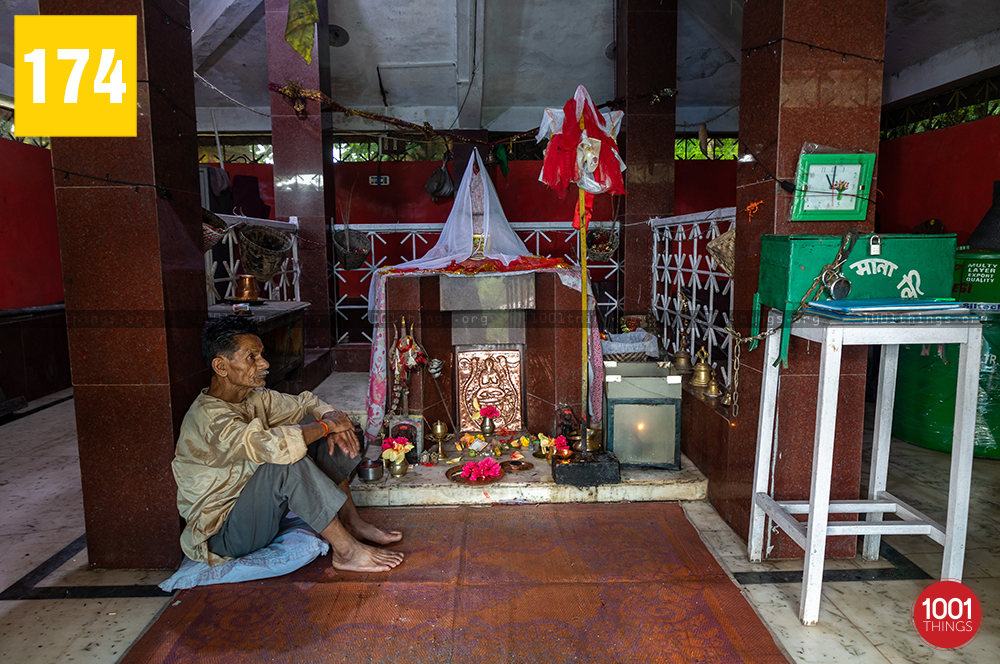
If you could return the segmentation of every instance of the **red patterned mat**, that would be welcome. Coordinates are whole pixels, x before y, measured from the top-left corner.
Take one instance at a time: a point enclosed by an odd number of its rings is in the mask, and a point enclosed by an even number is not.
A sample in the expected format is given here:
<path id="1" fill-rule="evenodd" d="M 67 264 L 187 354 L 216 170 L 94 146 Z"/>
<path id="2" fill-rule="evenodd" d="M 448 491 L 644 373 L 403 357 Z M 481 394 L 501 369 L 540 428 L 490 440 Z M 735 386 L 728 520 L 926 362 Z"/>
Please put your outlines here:
<path id="1" fill-rule="evenodd" d="M 272 580 L 182 590 L 122 660 L 122 664 L 209 662 L 215 664 L 350 662 L 623 662 L 786 662 L 765 626 L 710 554 L 677 503 L 638 503 L 393 509 L 364 511 L 366 518 L 378 524 L 400 528 L 406 533 L 398 548 L 407 554 L 403 565 L 387 574 L 333 573 L 327 556 L 290 575 Z"/>

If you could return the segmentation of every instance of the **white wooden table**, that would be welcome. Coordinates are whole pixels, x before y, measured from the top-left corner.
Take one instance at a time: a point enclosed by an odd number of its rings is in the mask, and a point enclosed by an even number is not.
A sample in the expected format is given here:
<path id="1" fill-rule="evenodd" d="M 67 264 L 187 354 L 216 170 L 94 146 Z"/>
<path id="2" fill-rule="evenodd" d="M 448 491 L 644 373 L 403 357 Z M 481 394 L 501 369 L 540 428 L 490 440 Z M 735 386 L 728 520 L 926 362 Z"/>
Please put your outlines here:
<path id="1" fill-rule="evenodd" d="M 768 335 L 766 342 L 748 547 L 750 561 L 761 561 L 765 534 L 765 515 L 805 550 L 799 618 L 805 626 L 818 622 L 827 536 L 864 535 L 863 555 L 866 560 L 878 560 L 881 534 L 924 534 L 944 546 L 941 578 L 961 581 L 967 528 L 982 332 L 981 323 L 916 322 L 877 324 L 844 323 L 805 315 L 791 326 L 791 334 L 821 344 L 821 353 L 810 494 L 808 501 L 776 501 L 770 493 L 778 380 L 779 334 Z M 957 392 L 946 524 L 943 526 L 886 492 L 886 487 L 899 343 L 910 344 L 960 344 Z M 830 493 L 841 361 L 843 345 L 882 345 L 870 474 L 867 500 L 830 501 Z M 828 521 L 831 513 L 867 513 L 866 521 Z M 782 313 L 771 309 L 767 329 L 782 326 Z M 882 521 L 883 513 L 894 513 L 902 520 Z M 805 524 L 794 519 L 794 514 L 808 514 Z"/>

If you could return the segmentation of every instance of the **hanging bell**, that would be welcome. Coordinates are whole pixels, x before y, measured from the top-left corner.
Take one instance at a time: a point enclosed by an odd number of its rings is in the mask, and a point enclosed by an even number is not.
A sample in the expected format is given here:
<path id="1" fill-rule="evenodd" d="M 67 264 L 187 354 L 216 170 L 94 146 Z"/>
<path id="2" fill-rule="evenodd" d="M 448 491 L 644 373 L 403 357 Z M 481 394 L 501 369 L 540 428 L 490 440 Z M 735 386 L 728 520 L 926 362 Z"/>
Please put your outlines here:
<path id="1" fill-rule="evenodd" d="M 711 377 L 706 390 L 705 395 L 709 397 L 719 397 L 723 395 L 721 387 L 716 378 L 716 372 L 713 368 L 711 372 Z"/>
<path id="2" fill-rule="evenodd" d="M 692 371 L 691 356 L 686 350 L 687 346 L 688 336 L 686 331 L 681 333 L 678 346 L 680 349 L 673 357 L 673 365 L 676 370 L 681 373 L 688 373 Z"/>
<path id="3" fill-rule="evenodd" d="M 698 362 L 693 368 L 690 385 L 696 387 L 705 387 L 709 384 L 712 368 L 707 362 L 708 354 L 704 346 L 697 352 Z"/>
<path id="4" fill-rule="evenodd" d="M 679 373 L 691 373 L 692 367 L 690 360 L 690 354 L 685 351 L 680 351 L 673 356 L 673 366 Z"/>

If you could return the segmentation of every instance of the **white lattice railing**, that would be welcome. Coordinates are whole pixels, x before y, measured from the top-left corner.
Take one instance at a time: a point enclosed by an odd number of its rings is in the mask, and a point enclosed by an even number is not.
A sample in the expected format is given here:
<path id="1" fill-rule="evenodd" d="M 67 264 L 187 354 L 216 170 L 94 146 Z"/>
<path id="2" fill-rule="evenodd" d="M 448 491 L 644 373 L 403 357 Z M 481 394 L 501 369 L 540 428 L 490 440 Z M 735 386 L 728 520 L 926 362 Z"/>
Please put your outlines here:
<path id="1" fill-rule="evenodd" d="M 352 224 L 351 229 L 367 233 L 372 249 L 364 265 L 353 272 L 363 272 L 362 284 L 369 285 L 372 273 L 378 269 L 389 266 L 389 255 L 396 261 L 408 261 L 423 255 L 436 244 L 444 223 L 402 223 L 398 224 Z M 566 248 L 562 255 L 569 264 L 579 266 L 579 252 L 578 231 L 572 228 L 571 221 L 560 222 L 511 222 L 510 226 L 521 237 L 529 251 L 539 255 L 542 241 L 551 242 L 553 238 L 561 237 Z M 335 312 L 338 324 L 348 320 L 348 312 L 352 310 L 368 310 L 367 290 L 362 296 L 363 302 L 349 302 L 347 296 L 331 290 L 329 307 Z M 607 318 L 622 310 L 621 289 L 617 287 L 614 294 L 608 293 L 597 303 Z M 608 261 L 598 263 L 588 260 L 588 267 L 592 265 L 601 269 L 601 275 L 605 280 L 620 273 L 620 265 L 614 255 Z M 347 282 L 341 266 L 337 261 L 328 264 L 328 273 L 331 279 L 336 275 L 338 286 Z M 397 247 L 389 252 L 385 235 L 402 234 L 397 243 L 403 247 L 402 258 Z M 617 229 L 617 221 L 593 221 L 588 225 L 592 229 Z M 348 332 L 336 331 L 338 344 L 346 342 Z M 372 336 L 365 331 L 364 336 L 370 342 Z M 331 233 L 344 228 L 328 228 Z"/>
<path id="2" fill-rule="evenodd" d="M 662 331 L 662 343 L 670 355 L 678 352 L 682 332 L 687 325 L 688 333 L 687 351 L 693 356 L 704 346 L 722 381 L 729 386 L 732 366 L 732 339 L 725 329 L 732 326 L 732 281 L 705 249 L 708 242 L 735 227 L 735 207 L 705 212 L 648 220 L 654 232 L 653 271 L 653 308 Z M 684 314 L 681 292 L 687 294 L 689 312 Z"/>
<path id="3" fill-rule="evenodd" d="M 244 225 L 257 225 L 272 228 L 290 234 L 292 241 L 292 247 L 289 255 L 283 262 L 280 270 L 265 286 L 264 297 L 269 300 L 292 301 L 300 301 L 300 276 L 301 270 L 298 259 L 298 223 L 296 217 L 291 217 L 289 222 L 281 222 L 240 216 L 219 214 L 219 216 L 227 225 L 227 230 L 217 246 L 205 253 L 206 282 L 208 305 L 212 306 L 222 299 L 232 299 L 235 294 L 235 286 L 240 269 L 241 262 L 238 251 L 238 229 Z M 219 247 L 223 248 L 223 260 L 216 259 Z"/>

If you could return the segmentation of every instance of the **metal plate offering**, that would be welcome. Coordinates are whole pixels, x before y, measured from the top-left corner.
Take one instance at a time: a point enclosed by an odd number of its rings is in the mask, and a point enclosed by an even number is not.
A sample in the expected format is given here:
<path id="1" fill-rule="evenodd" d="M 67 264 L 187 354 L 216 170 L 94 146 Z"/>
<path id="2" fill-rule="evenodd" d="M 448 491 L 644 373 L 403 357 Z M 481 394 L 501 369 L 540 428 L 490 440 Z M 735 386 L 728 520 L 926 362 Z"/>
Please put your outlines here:
<path id="1" fill-rule="evenodd" d="M 502 468 L 505 472 L 515 473 L 530 470 L 535 466 L 532 463 L 521 460 L 512 460 L 508 461 L 505 461 L 500 464 Z"/>
<path id="2" fill-rule="evenodd" d="M 463 464 L 452 468 L 446 471 L 446 477 L 451 481 L 462 485 L 471 486 L 485 486 L 496 482 L 503 478 L 505 474 L 502 465 L 500 474 L 496 477 L 482 480 L 472 481 L 462 476 Z"/>

